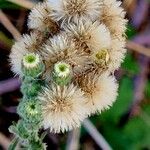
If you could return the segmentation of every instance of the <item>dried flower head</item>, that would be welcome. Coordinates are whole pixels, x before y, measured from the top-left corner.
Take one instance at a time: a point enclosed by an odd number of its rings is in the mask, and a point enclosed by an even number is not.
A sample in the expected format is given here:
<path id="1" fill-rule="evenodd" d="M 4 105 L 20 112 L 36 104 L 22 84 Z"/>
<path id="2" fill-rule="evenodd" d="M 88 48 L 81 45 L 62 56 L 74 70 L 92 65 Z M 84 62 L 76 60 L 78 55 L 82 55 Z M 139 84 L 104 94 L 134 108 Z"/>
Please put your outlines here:
<path id="1" fill-rule="evenodd" d="M 102 8 L 102 12 L 100 16 L 100 21 L 104 23 L 109 29 L 112 35 L 119 36 L 121 39 L 121 36 L 125 34 L 127 20 L 125 19 L 124 18 L 126 13 L 125 12 L 121 6 L 119 5 L 121 5 L 121 1 L 111 0 L 102 0 L 103 2 Z"/>
<path id="2" fill-rule="evenodd" d="M 43 48 L 43 53 L 42 51 L 45 60 L 46 66 L 46 74 L 45 72 L 46 79 L 48 79 L 49 81 L 50 75 L 51 71 L 52 72 L 54 64 L 55 64 L 58 62 L 65 62 L 69 64 L 72 68 L 72 71 L 75 73 L 81 72 L 88 62 L 89 61 L 84 61 L 87 60 L 87 55 L 84 55 L 83 51 L 78 51 L 73 40 L 67 36 L 68 35 L 63 33 L 55 36 L 53 36 L 53 38 L 48 39 L 46 43 Z"/>
<path id="3" fill-rule="evenodd" d="M 109 59 L 108 70 L 111 72 L 113 72 L 119 68 L 124 59 L 126 51 L 125 47 L 125 43 L 126 43 L 124 38 L 123 37 L 121 41 L 121 39 L 113 38 L 111 42 L 111 47 L 110 45 L 111 49 L 109 51 L 110 61 Z"/>
<path id="4" fill-rule="evenodd" d="M 80 126 L 80 122 L 86 117 L 86 109 L 83 107 L 82 106 L 84 105 L 85 99 L 81 90 L 76 87 L 72 84 L 67 87 L 66 86 L 62 87 L 58 86 L 53 86 L 50 88 L 45 88 L 43 91 L 45 92 L 39 96 L 40 101 L 41 99 L 43 116 L 44 120 L 43 123 L 45 128 L 50 128 L 50 131 L 55 133 L 64 132 L 72 129 L 73 128 L 78 127 Z"/>
<path id="5" fill-rule="evenodd" d="M 54 38 L 49 38 L 46 42 L 46 43 L 43 47 L 43 55 L 45 59 L 49 66 L 51 66 L 57 62 L 58 61 L 59 61 L 63 60 L 68 59 L 74 55 L 76 51 L 75 46 L 72 40 L 69 39 L 66 35 L 67 34 L 61 33 L 63 34 L 59 34 L 55 36 L 52 37 Z"/>
<path id="6" fill-rule="evenodd" d="M 76 44 L 79 49 L 85 49 L 86 52 L 87 46 L 91 52 L 92 51 L 93 51 L 105 48 L 109 48 L 111 41 L 109 30 L 107 28 L 104 24 L 101 24 L 98 22 L 97 21 L 93 23 L 92 21 L 85 22 L 81 20 L 80 20 L 75 24 L 70 24 L 65 27 L 64 27 L 67 34 L 76 40 Z"/>
<path id="7" fill-rule="evenodd" d="M 31 10 L 28 21 L 28 27 L 31 29 L 36 29 L 38 30 L 47 32 L 48 30 L 54 34 L 58 32 L 59 31 L 59 27 L 57 23 L 58 22 L 56 22 L 49 16 L 50 12 L 51 14 L 52 12 L 50 5 L 46 2 L 42 3 L 37 4 L 32 10 Z"/>
<path id="8" fill-rule="evenodd" d="M 86 18 L 88 18 L 92 20 L 96 20 L 100 14 L 101 2 L 98 0 L 58 0 L 52 1 L 54 0 L 49 0 L 50 5 L 52 5 L 52 9 L 53 11 L 50 15 L 50 16 L 55 19 L 53 20 L 60 21 L 61 19 L 62 23 L 67 22 L 74 21 L 78 21 L 80 19 L 86 20 Z"/>
<path id="9" fill-rule="evenodd" d="M 92 114 L 96 112 L 100 112 L 105 109 L 108 109 L 113 103 L 116 99 L 117 95 L 118 85 L 116 82 L 115 77 L 107 75 L 109 74 L 107 73 L 105 73 L 100 76 L 93 76 L 93 74 L 89 74 L 83 77 L 78 83 L 78 84 L 81 89 L 85 94 L 84 96 L 87 98 L 85 105 L 89 110 L 89 116 L 92 112 Z"/>

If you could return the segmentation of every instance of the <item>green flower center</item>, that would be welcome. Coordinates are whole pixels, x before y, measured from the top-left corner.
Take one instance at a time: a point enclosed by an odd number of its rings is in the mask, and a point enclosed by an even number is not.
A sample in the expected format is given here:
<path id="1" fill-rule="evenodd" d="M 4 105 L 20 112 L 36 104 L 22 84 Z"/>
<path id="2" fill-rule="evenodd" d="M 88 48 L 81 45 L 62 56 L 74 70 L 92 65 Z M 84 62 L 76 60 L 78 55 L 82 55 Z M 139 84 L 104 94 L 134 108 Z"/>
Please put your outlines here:
<path id="1" fill-rule="evenodd" d="M 34 104 L 31 104 L 30 107 L 33 111 L 35 108 L 36 108 Z"/>
<path id="2" fill-rule="evenodd" d="M 69 64 L 62 62 L 58 62 L 60 63 L 56 63 L 54 66 L 54 72 L 55 72 L 57 76 L 61 77 L 65 77 L 69 75 L 70 71 L 70 67 Z"/>
<path id="3" fill-rule="evenodd" d="M 38 54 L 30 53 L 31 54 L 27 54 L 24 56 L 22 62 L 23 60 L 23 66 L 28 69 L 29 68 L 34 68 L 38 66 L 40 62 L 40 59 Z"/>
<path id="4" fill-rule="evenodd" d="M 59 70 L 62 72 L 66 72 L 65 71 L 67 67 L 68 66 L 66 66 L 63 64 L 59 66 Z"/>
<path id="5" fill-rule="evenodd" d="M 28 103 L 27 110 L 28 114 L 32 115 L 36 115 L 38 112 L 38 108 L 37 108 L 35 103 Z"/>
<path id="6" fill-rule="evenodd" d="M 25 60 L 27 63 L 31 63 L 35 62 L 36 58 L 36 56 L 34 55 L 30 55 L 32 54 L 25 56 Z"/>
<path id="7" fill-rule="evenodd" d="M 105 59 L 107 54 L 107 51 L 106 50 L 102 50 L 98 52 L 97 52 L 95 56 L 98 60 L 103 59 Z"/>
<path id="8" fill-rule="evenodd" d="M 96 53 L 94 55 L 94 59 L 96 63 L 101 64 L 106 64 L 109 60 L 109 54 L 107 49 L 103 49 L 101 50 L 100 50 Z"/>

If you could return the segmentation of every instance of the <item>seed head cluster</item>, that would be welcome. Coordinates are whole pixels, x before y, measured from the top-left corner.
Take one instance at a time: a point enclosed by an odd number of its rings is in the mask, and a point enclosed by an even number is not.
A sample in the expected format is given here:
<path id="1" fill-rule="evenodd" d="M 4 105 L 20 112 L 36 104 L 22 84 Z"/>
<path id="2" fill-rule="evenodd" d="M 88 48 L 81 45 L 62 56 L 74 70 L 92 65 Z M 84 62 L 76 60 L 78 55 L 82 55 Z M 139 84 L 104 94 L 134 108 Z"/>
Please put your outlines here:
<path id="1" fill-rule="evenodd" d="M 57 133 L 67 131 L 80 126 L 81 122 L 87 117 L 101 111 L 109 108 L 115 101 L 117 96 L 118 84 L 113 74 L 115 70 L 119 68 L 121 63 L 123 60 L 126 52 L 125 45 L 125 33 L 127 20 L 125 18 L 125 12 L 121 6 L 121 2 L 117 0 L 49 0 L 38 4 L 30 11 L 28 22 L 28 27 L 31 33 L 23 35 L 21 39 L 14 44 L 10 57 L 13 72 L 23 78 L 24 74 L 24 70 L 28 70 L 28 74 L 32 77 L 32 72 L 36 77 L 36 72 L 39 73 L 42 81 L 41 90 L 35 100 L 40 101 L 37 105 L 35 101 L 30 102 L 30 100 L 26 101 L 26 105 L 32 104 L 36 106 L 41 106 L 41 112 L 38 112 L 40 109 L 32 111 L 31 116 L 43 113 L 38 117 L 42 117 L 41 122 L 42 126 L 46 129 L 49 128 L 51 132 Z M 26 113 L 29 115 L 25 118 L 30 118 L 30 113 Z M 23 108 L 20 103 L 21 113 Z M 38 64 L 42 61 L 42 65 Z M 27 110 L 31 110 L 29 106 Z M 24 67 L 27 69 L 22 69 Z"/>

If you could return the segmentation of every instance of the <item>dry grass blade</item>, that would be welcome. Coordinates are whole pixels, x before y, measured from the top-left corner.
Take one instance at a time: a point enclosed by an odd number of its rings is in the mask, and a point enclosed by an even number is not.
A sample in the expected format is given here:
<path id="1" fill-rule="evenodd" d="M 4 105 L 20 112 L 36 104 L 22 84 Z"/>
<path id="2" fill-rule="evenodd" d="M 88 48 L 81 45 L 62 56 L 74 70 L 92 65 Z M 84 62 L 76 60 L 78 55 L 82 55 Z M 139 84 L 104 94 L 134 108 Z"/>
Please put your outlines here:
<path id="1" fill-rule="evenodd" d="M 6 0 L 8 1 L 16 4 L 25 8 L 30 9 L 34 7 L 35 3 L 32 2 L 27 0 Z"/>
<path id="2" fill-rule="evenodd" d="M 132 3 L 135 3 L 137 1 L 135 0 L 124 0 L 123 3 L 127 9 L 128 8 L 131 7 Z"/>
<path id="3" fill-rule="evenodd" d="M 103 150 L 112 150 L 112 149 L 108 143 L 104 138 L 98 131 L 92 123 L 92 122 L 87 119 L 85 119 L 83 123 L 83 125 L 84 127 L 91 136 L 95 141 L 99 147 Z"/>
<path id="4" fill-rule="evenodd" d="M 132 50 L 139 53 L 144 55 L 148 57 L 150 57 L 150 48 L 147 48 L 141 45 L 131 41 L 128 41 L 126 45 L 126 48 L 130 50 Z"/>
<path id="5" fill-rule="evenodd" d="M 10 146 L 10 141 L 6 136 L 1 133 L 0 134 L 0 145 L 5 149 L 3 150 L 8 150 L 9 144 Z"/>
<path id="6" fill-rule="evenodd" d="M 80 133 L 80 128 L 78 128 L 74 130 L 70 132 L 69 131 L 67 143 L 66 150 L 78 150 L 79 149 L 79 145 Z"/>
<path id="7" fill-rule="evenodd" d="M 6 80 L 0 81 L 0 95 L 10 92 L 11 92 L 18 89 L 20 86 L 20 82 L 18 78 L 11 78 Z"/>
<path id="8" fill-rule="evenodd" d="M 18 40 L 21 36 L 21 35 L 17 29 L 15 27 L 10 21 L 6 15 L 0 10 L 0 21 L 9 32 L 11 33 L 15 40 Z"/>
<path id="9" fill-rule="evenodd" d="M 12 40 L 7 37 L 4 33 L 0 31 L 0 47 L 6 49 L 7 50 L 11 49 L 13 42 Z"/>

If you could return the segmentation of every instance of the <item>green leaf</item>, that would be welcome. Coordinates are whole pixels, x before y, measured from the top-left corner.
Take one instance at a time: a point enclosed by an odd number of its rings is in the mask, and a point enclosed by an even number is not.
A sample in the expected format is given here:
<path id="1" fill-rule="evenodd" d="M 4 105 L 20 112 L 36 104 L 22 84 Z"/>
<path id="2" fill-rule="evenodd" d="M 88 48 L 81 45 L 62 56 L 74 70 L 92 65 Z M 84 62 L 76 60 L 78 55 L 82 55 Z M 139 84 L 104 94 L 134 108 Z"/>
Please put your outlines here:
<path id="1" fill-rule="evenodd" d="M 41 140 L 43 140 L 47 134 L 47 131 L 44 131 L 41 135 Z"/>
<path id="2" fill-rule="evenodd" d="M 150 99 L 150 80 L 148 80 L 145 86 L 145 94 L 146 98 Z"/>
<path id="3" fill-rule="evenodd" d="M 20 6 L 17 5 L 13 3 L 9 2 L 6 0 L 0 0 L 0 9 L 20 9 Z"/>
<path id="4" fill-rule="evenodd" d="M 140 69 L 139 71 L 139 65 L 137 61 L 132 55 L 131 53 L 127 53 L 126 57 L 123 64 L 122 63 L 122 68 L 125 70 L 130 72 L 130 74 L 134 75 L 139 73 Z"/>
<path id="5" fill-rule="evenodd" d="M 104 121 L 110 120 L 111 121 L 115 123 L 117 123 L 122 115 L 123 114 L 127 111 L 131 101 L 132 101 L 133 97 L 133 80 L 127 77 L 125 77 L 121 80 L 119 88 L 119 94 L 117 99 L 113 106 L 112 106 L 110 110 L 103 112 L 100 116 L 100 118 Z"/>
<path id="6" fill-rule="evenodd" d="M 104 112 L 99 116 L 100 122 L 101 131 L 106 139 L 115 150 L 127 150 L 128 148 L 129 143 L 128 138 L 125 134 L 122 133 L 122 128 L 121 130 L 118 126 L 118 122 L 119 122 L 122 115 L 127 112 L 128 109 L 131 101 L 132 101 L 133 97 L 133 81 L 132 79 L 128 77 L 124 77 L 121 81 L 120 83 L 119 94 L 117 100 L 110 110 Z"/>
<path id="7" fill-rule="evenodd" d="M 137 32 L 133 26 L 129 24 L 127 26 L 126 34 L 128 38 L 129 39 L 130 39 L 135 36 Z"/>
<path id="8" fill-rule="evenodd" d="M 14 138 L 8 149 L 9 150 L 16 150 L 17 145 L 19 141 L 19 138 Z"/>

